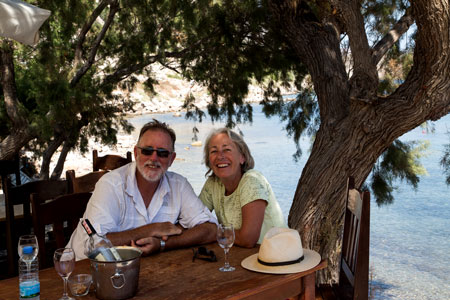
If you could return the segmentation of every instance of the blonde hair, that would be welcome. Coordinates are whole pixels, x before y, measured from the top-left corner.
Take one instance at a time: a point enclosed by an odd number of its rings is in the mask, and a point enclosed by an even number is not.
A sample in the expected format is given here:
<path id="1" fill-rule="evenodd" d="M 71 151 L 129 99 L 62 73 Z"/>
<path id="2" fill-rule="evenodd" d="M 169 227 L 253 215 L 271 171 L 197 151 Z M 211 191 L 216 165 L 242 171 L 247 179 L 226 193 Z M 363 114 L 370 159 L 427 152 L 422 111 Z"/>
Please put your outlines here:
<path id="1" fill-rule="evenodd" d="M 218 135 L 223 133 L 227 135 L 237 147 L 239 151 L 244 157 L 244 162 L 241 166 L 241 172 L 244 173 L 249 170 L 254 168 L 254 160 L 247 145 L 243 139 L 242 136 L 227 128 L 218 128 L 220 129 L 213 130 L 208 136 L 205 142 L 204 151 L 204 163 L 208 169 L 205 176 L 209 176 L 214 177 L 215 175 L 209 165 L 210 164 L 209 157 L 209 145 L 212 138 Z"/>

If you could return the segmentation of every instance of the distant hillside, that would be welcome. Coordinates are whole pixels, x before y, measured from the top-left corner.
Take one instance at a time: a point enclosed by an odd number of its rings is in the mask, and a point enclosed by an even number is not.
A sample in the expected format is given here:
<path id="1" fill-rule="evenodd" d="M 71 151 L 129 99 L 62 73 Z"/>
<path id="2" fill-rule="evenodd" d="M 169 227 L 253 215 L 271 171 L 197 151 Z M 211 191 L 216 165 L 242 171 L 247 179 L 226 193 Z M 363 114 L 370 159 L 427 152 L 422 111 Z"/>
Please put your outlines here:
<path id="1" fill-rule="evenodd" d="M 128 112 L 131 114 L 141 114 L 161 112 L 174 112 L 181 111 L 185 99 L 190 93 L 196 98 L 196 102 L 199 107 L 205 107 L 210 99 L 209 93 L 205 87 L 198 84 L 193 81 L 184 80 L 180 75 L 173 71 L 159 66 L 153 67 L 152 71 L 158 84 L 154 86 L 156 94 L 152 94 L 151 92 L 146 90 L 144 84 L 146 77 L 142 76 L 138 77 L 140 83 L 137 84 L 135 89 L 130 93 L 120 90 L 116 90 L 115 94 L 127 97 L 136 102 L 134 108 L 136 112 Z M 245 100 L 249 102 L 260 102 L 263 98 L 263 90 L 259 86 L 253 85 L 249 87 L 249 94 Z M 283 90 L 283 93 L 290 94 L 294 94 L 296 91 Z"/>

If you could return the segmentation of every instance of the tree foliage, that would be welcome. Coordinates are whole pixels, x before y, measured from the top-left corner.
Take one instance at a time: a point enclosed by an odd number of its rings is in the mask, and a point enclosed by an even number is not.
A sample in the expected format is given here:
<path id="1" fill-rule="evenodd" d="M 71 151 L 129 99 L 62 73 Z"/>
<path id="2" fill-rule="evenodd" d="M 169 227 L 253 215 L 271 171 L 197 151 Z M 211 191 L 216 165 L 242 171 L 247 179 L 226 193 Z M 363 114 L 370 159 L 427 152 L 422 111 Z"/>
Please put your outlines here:
<path id="1" fill-rule="evenodd" d="M 22 148 L 35 151 L 36 157 L 43 157 L 41 176 L 48 177 L 48 166 L 50 159 L 57 148 L 63 145 L 61 160 L 62 164 L 68 151 L 77 147 L 82 151 L 87 151 L 88 137 L 94 137 L 104 143 L 113 145 L 117 142 L 116 135 L 120 129 L 130 132 L 131 127 L 123 117 L 123 113 L 131 111 L 133 103 L 127 96 L 138 81 L 138 76 L 143 75 L 148 78 L 144 83 L 151 92 L 156 81 L 149 66 L 157 62 L 170 68 L 173 63 L 171 59 L 178 58 L 188 51 L 181 39 L 185 37 L 182 33 L 192 30 L 191 22 L 195 21 L 194 10 L 202 1 L 195 5 L 190 1 L 151 1 L 137 0 L 123 1 L 113 0 L 91 1 L 55 1 L 39 0 L 32 3 L 49 10 L 53 13 L 40 29 L 41 42 L 35 47 L 29 47 L 3 39 L 1 56 L 5 59 L 13 55 L 15 76 L 13 84 L 3 84 L 0 106 L 0 159 L 10 158 Z M 60 164 L 54 176 L 58 177 L 62 169 Z M 6 68 L 14 69 L 5 62 L 1 64 Z M 123 90 L 123 94 L 114 93 L 114 90 Z M 21 134 L 16 134 L 20 127 Z"/>

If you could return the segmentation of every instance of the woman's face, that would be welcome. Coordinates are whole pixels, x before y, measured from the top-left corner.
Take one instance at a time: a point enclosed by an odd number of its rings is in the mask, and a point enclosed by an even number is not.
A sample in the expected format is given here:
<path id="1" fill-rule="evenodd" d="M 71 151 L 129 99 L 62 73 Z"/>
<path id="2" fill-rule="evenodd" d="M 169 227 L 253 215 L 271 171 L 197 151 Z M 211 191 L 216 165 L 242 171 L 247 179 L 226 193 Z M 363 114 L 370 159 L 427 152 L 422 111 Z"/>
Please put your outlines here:
<path id="1" fill-rule="evenodd" d="M 217 177 L 221 179 L 225 179 L 232 180 L 241 177 L 241 166 L 245 161 L 245 159 L 234 142 L 225 133 L 221 133 L 211 138 L 208 146 L 209 154 L 209 166 Z"/>

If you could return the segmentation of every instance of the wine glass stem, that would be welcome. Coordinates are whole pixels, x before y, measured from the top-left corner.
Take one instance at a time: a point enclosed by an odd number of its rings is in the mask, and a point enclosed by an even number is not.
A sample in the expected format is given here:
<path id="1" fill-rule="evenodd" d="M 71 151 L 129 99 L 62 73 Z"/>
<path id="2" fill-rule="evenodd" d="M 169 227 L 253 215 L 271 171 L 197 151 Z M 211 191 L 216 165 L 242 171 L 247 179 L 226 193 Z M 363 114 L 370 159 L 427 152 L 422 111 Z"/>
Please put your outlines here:
<path id="1" fill-rule="evenodd" d="M 225 260 L 224 265 L 225 268 L 229 268 L 230 264 L 229 266 L 228 257 L 228 253 L 229 249 L 228 248 L 224 248 L 225 259 L 223 260 Z"/>
<path id="2" fill-rule="evenodd" d="M 26 262 L 27 270 L 27 274 L 31 273 L 30 272 L 31 266 L 31 262 Z"/>
<path id="3" fill-rule="evenodd" d="M 63 297 L 67 297 L 67 281 L 68 281 L 67 277 L 63 277 L 64 285 L 64 290 Z"/>

